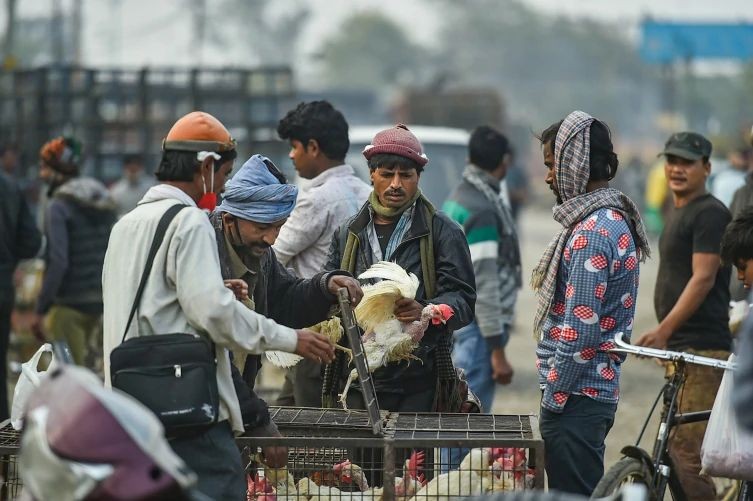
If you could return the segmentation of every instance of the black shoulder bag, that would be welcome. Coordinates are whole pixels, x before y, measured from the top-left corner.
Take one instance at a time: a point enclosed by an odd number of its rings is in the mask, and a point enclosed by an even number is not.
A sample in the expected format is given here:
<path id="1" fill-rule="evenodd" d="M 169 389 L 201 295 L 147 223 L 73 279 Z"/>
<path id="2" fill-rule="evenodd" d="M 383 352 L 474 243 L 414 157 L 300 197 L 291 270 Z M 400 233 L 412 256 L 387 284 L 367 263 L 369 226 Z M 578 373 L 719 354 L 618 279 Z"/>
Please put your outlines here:
<path id="1" fill-rule="evenodd" d="M 162 334 L 125 339 L 140 302 L 155 256 L 164 238 L 167 228 L 172 220 L 186 205 L 176 204 L 168 209 L 159 222 L 147 259 L 121 343 L 110 353 L 110 366 L 112 386 L 134 397 L 156 414 L 163 424 L 169 436 L 186 435 L 200 432 L 218 421 L 219 409 L 219 396 L 216 374 L 216 362 L 214 345 L 203 336 L 186 333 Z"/>

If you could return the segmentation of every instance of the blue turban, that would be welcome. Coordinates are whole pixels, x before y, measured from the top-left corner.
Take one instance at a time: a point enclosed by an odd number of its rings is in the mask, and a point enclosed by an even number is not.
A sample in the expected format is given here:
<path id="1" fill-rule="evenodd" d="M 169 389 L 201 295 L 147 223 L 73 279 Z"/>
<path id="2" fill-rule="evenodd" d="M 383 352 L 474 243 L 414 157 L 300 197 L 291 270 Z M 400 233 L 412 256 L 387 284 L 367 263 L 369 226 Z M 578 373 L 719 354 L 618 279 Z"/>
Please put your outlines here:
<path id="1" fill-rule="evenodd" d="M 265 163 L 268 159 L 261 155 L 256 154 L 249 158 L 232 178 L 226 184 L 222 202 L 216 209 L 242 219 L 260 223 L 273 223 L 288 217 L 294 207 L 297 198 L 298 188 L 293 185 L 281 183 L 270 171 Z"/>

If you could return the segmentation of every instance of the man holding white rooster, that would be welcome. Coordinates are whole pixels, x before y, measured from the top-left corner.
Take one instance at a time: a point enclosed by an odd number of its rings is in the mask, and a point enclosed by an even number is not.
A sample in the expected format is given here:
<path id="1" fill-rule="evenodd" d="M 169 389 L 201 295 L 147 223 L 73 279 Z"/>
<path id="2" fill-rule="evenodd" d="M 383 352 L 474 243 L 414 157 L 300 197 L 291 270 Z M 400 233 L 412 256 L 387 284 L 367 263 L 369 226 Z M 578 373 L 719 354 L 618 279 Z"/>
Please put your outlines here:
<path id="1" fill-rule="evenodd" d="M 450 357 L 451 333 L 472 321 L 476 296 L 473 267 L 465 237 L 460 227 L 439 211 L 422 195 L 417 183 L 428 160 L 418 139 L 405 125 L 401 125 L 379 132 L 363 152 L 368 161 L 373 189 L 368 200 L 357 214 L 334 233 L 326 270 L 344 269 L 358 276 L 379 260 L 393 262 L 419 278 L 419 284 L 414 298 L 401 297 L 394 304 L 394 317 L 403 324 L 420 320 L 423 307 L 430 303 L 448 305 L 454 314 L 444 323 L 429 326 L 412 354 L 417 360 L 390 363 L 374 371 L 374 382 L 380 408 L 392 411 L 415 412 L 438 411 L 458 411 L 465 396 L 459 390 Z M 340 389 L 340 381 L 351 371 L 341 359 L 328 367 L 326 381 L 335 380 L 335 385 L 324 385 L 325 403 L 333 404 Z M 349 408 L 363 408 L 362 396 L 354 385 L 349 393 L 343 396 Z"/>

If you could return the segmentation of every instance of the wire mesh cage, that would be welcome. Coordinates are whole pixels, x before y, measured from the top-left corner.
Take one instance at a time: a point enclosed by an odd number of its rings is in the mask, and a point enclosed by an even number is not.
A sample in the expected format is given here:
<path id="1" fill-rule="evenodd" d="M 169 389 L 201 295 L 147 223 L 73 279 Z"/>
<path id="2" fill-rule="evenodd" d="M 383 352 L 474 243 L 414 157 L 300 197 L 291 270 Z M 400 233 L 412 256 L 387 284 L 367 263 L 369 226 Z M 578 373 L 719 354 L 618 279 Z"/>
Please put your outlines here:
<path id="1" fill-rule="evenodd" d="M 0 456 L 0 480 L 2 484 L 0 487 L 0 499 L 7 500 L 14 499 L 20 495 L 21 491 L 21 485 L 20 475 L 17 462 L 17 456 L 12 454 Z"/>
<path id="2" fill-rule="evenodd" d="M 399 413 L 380 410 L 366 360 L 360 347 L 360 337 L 346 293 L 342 289 L 338 295 L 344 326 L 354 348 L 354 357 L 366 410 L 283 407 L 269 407 L 270 416 L 280 432 L 278 437 L 244 437 L 236 440 L 246 464 L 248 501 L 264 501 L 288 499 L 342 499 L 417 500 L 454 499 L 505 491 L 521 491 L 543 487 L 543 441 L 539 435 L 536 417 L 521 415 L 450 414 L 444 413 Z M 286 447 L 288 457 L 284 467 L 272 468 L 264 463 L 264 453 L 272 447 Z M 8 433 L 8 459 L 18 449 L 18 437 L 9 424 L 2 429 Z M 8 479 L 15 472 L 14 492 L 21 489 L 15 465 L 8 460 Z M 16 493 L 2 498 L 11 500 Z"/>
<path id="3" fill-rule="evenodd" d="M 248 453 L 248 499 L 349 499 L 452 499 L 504 491 L 518 491 L 543 488 L 543 442 L 539 435 L 535 417 L 512 415 L 390 413 L 381 411 L 383 434 L 373 435 L 365 411 L 326 409 L 273 408 L 269 410 L 283 437 L 242 438 L 237 441 Z M 265 468 L 258 450 L 273 446 L 288 447 L 288 468 L 276 469 Z"/>
<path id="4" fill-rule="evenodd" d="M 367 411 L 281 407 L 270 407 L 270 414 L 283 437 L 238 438 L 237 442 L 247 462 L 248 500 L 291 499 L 414 499 L 418 500 L 453 499 L 502 491 L 520 491 L 543 488 L 543 447 L 535 416 L 512 415 L 391 413 L 381 410 L 382 434 L 374 435 Z M 0 431 L 0 473 L 3 477 L 0 499 L 13 499 L 21 493 L 21 482 L 16 459 L 19 446 L 19 433 L 6 421 Z M 279 469 L 265 468 L 261 452 L 268 446 L 285 446 L 288 450 L 287 467 Z"/>
<path id="5" fill-rule="evenodd" d="M 10 500 L 15 498 L 20 495 L 22 486 L 17 460 L 17 455 L 19 448 L 19 432 L 13 429 L 8 419 L 1 424 L 0 433 L 0 500 Z"/>

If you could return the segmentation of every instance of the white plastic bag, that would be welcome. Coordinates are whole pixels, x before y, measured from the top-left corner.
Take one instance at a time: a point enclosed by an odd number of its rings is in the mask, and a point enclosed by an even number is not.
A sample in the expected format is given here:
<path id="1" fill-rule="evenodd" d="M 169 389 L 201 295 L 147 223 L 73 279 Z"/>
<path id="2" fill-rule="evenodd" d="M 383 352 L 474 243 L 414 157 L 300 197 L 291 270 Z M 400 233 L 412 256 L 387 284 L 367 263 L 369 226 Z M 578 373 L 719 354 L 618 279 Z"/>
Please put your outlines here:
<path id="1" fill-rule="evenodd" d="M 753 435 L 741 429 L 738 423 L 732 406 L 733 376 L 732 371 L 725 371 L 714 404 L 708 424 L 701 451 L 702 472 L 709 474 L 713 476 L 749 480 L 753 479 Z M 729 362 L 734 362 L 734 354 L 729 357 Z"/>
<path id="2" fill-rule="evenodd" d="M 30 360 L 21 365 L 21 373 L 15 387 L 11 413 L 11 424 L 15 430 L 21 430 L 23 423 L 23 416 L 25 411 L 27 400 L 35 388 L 39 386 L 42 377 L 49 371 L 54 370 L 55 366 L 55 360 L 51 345 L 47 343 L 40 347 Z M 50 353 L 51 359 L 47 371 L 38 371 L 38 367 L 40 359 L 44 353 Z"/>

